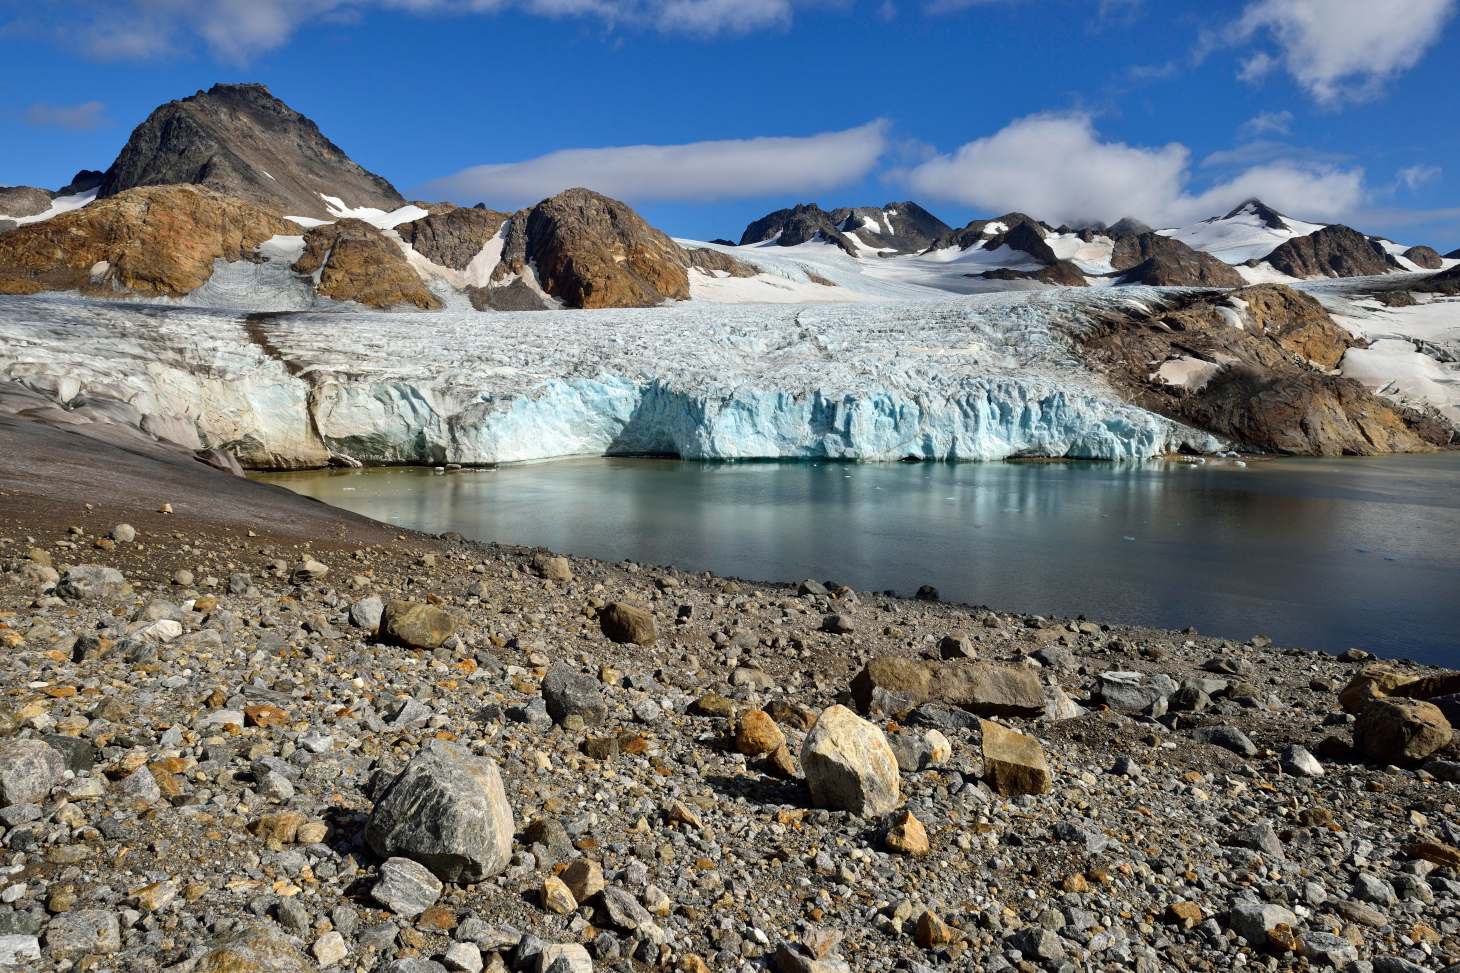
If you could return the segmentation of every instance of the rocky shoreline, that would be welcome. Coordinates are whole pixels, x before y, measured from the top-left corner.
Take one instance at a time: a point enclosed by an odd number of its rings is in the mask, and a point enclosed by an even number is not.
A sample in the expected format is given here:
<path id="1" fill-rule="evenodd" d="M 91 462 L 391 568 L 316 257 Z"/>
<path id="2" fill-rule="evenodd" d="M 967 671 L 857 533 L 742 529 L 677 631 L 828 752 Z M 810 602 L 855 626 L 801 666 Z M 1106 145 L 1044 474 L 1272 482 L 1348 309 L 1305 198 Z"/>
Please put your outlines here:
<path id="1" fill-rule="evenodd" d="M 229 484 L 240 498 L 209 503 L 201 487 L 165 480 L 150 504 L 121 482 L 105 503 L 76 483 L 47 497 L 0 474 L 0 640 L 6 647 L 0 727 L 0 961 L 47 969 L 216 971 L 743 970 L 1192 970 L 1334 967 L 1353 973 L 1412 973 L 1460 961 L 1460 833 L 1455 814 L 1454 675 L 1402 660 L 1381 665 L 1355 649 L 1341 656 L 1079 619 L 1050 619 L 841 588 L 832 581 L 764 583 L 395 530 L 201 467 L 184 475 Z M 281 510 L 332 517 L 326 530 L 246 506 L 251 494 Z"/>

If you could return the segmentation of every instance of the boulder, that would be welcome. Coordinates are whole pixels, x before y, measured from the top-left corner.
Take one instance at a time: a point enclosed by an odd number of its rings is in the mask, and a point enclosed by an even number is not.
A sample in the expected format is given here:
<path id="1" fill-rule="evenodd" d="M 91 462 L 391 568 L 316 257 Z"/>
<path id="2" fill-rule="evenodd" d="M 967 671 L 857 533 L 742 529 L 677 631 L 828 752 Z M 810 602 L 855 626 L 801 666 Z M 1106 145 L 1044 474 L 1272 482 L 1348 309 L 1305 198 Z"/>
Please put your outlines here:
<path id="1" fill-rule="evenodd" d="M 898 816 L 886 837 L 886 845 L 889 851 L 899 854 L 914 856 L 921 856 L 929 853 L 930 846 L 924 825 L 909 811 L 903 810 Z"/>
<path id="2" fill-rule="evenodd" d="M 1242 902 L 1232 907 L 1229 913 L 1229 926 L 1240 936 L 1244 938 L 1251 944 L 1264 945 L 1267 941 L 1267 932 L 1280 924 L 1285 924 L 1291 927 L 1297 925 L 1297 918 L 1291 911 L 1278 905 L 1248 902 Z"/>
<path id="3" fill-rule="evenodd" d="M 1163 674 L 1151 674 L 1113 671 L 1102 673 L 1097 677 L 1097 691 L 1102 702 L 1114 710 L 1159 716 L 1164 714 L 1167 700 L 1178 691 L 1179 687 L 1170 677 Z"/>
<path id="4" fill-rule="evenodd" d="M 1382 764 L 1406 764 L 1423 760 L 1452 741 L 1452 728 L 1439 708 L 1427 702 L 1403 699 L 1376 699 L 1359 716 L 1353 727 L 1354 746 L 1371 759 Z"/>
<path id="5" fill-rule="evenodd" d="M 580 674 L 560 661 L 552 667 L 542 681 L 540 691 L 549 714 L 555 723 L 562 725 L 569 716 L 574 715 L 581 717 L 585 725 L 594 726 L 602 724 L 607 716 L 608 708 L 600 689 L 600 684 L 591 676 Z"/>
<path id="6" fill-rule="evenodd" d="M 593 963 L 585 947 L 576 943 L 546 944 L 537 955 L 537 963 L 532 973 L 593 973 Z"/>
<path id="7" fill-rule="evenodd" d="M 1077 718 L 1086 714 L 1086 709 L 1076 703 L 1065 694 L 1059 685 L 1047 685 L 1042 687 L 1046 704 L 1043 719 L 1052 722 Z"/>
<path id="8" fill-rule="evenodd" d="M 930 699 L 933 676 L 938 670 L 937 664 L 931 661 L 910 659 L 900 656 L 887 655 L 875 657 L 867 662 L 851 681 L 850 689 L 854 700 L 861 711 L 868 712 L 871 706 L 873 690 L 881 688 L 889 693 L 908 693 L 913 707 Z"/>
<path id="9" fill-rule="evenodd" d="M 658 639 L 654 618 L 651 612 L 630 605 L 615 602 L 608 605 L 599 611 L 600 626 L 604 636 L 616 643 L 630 643 L 645 646 L 654 645 Z"/>
<path id="10" fill-rule="evenodd" d="M 289 582 L 295 585 L 307 584 L 325 577 L 329 573 L 329 568 L 323 564 L 313 559 L 304 559 L 293 566 L 290 571 Z"/>
<path id="11" fill-rule="evenodd" d="M 506 797 L 496 763 L 488 757 L 478 757 L 453 744 L 434 739 L 423 746 L 377 800 L 366 823 L 364 838 L 380 857 L 403 856 L 419 861 L 443 880 L 462 884 L 478 882 L 502 872 L 509 860 L 514 830 L 512 811 Z"/>
<path id="12" fill-rule="evenodd" d="M 824 710 L 804 739 L 800 760 L 813 803 L 819 807 L 847 810 L 864 817 L 890 813 L 900 802 L 900 777 L 896 759 L 881 730 L 860 718 L 844 706 L 836 705 Z"/>
<path id="13" fill-rule="evenodd" d="M 443 883 L 425 866 L 408 858 L 390 857 L 379 867 L 379 879 L 371 890 L 371 897 L 378 903 L 391 911 L 408 919 L 413 918 L 432 906 L 438 900 L 443 889 Z"/>
<path id="14" fill-rule="evenodd" d="M 21 804 L 40 803 L 49 793 L 51 788 L 59 782 L 66 768 L 63 754 L 39 740 L 13 740 L 0 745 L 0 807 Z"/>
<path id="15" fill-rule="evenodd" d="M 561 584 L 570 583 L 573 579 L 570 563 L 566 557 L 537 555 L 533 557 L 532 567 L 545 579 Z"/>
<path id="16" fill-rule="evenodd" d="M 384 610 L 384 603 L 379 596 L 372 595 L 358 600 L 351 605 L 349 614 L 351 623 L 358 628 L 371 632 L 378 631 Z"/>
<path id="17" fill-rule="evenodd" d="M 1017 717 L 1033 719 L 1044 714 L 1046 706 L 1045 696 L 1037 674 L 1026 666 L 998 666 L 987 663 L 965 662 L 951 662 L 938 667 L 933 678 L 931 690 L 934 699 L 982 717 Z"/>
<path id="18" fill-rule="evenodd" d="M 380 634 L 385 641 L 416 649 L 435 649 L 458 630 L 459 621 L 449 613 L 433 605 L 404 601 L 390 601 L 383 610 L 379 626 Z"/>
<path id="19" fill-rule="evenodd" d="M 115 569 L 96 565 L 80 565 L 67 568 L 56 589 L 56 596 L 72 600 L 109 599 L 121 594 L 126 583 L 122 574 Z"/>
<path id="20" fill-rule="evenodd" d="M 1250 757 L 1257 754 L 1258 749 L 1246 735 L 1236 728 L 1228 726 L 1195 727 L 1190 733 L 1194 742 L 1222 747 L 1242 757 Z"/>
<path id="21" fill-rule="evenodd" d="M 318 968 L 281 929 L 271 923 L 261 923 L 224 937 L 198 959 L 191 973 L 314 973 Z"/>
<path id="22" fill-rule="evenodd" d="M 943 637 L 939 644 L 939 652 L 942 659 L 947 660 L 964 659 L 973 660 L 977 659 L 977 651 L 971 638 L 962 633 L 952 633 Z"/>
<path id="23" fill-rule="evenodd" d="M 984 719 L 980 724 L 984 765 L 984 776 L 991 789 L 1001 796 L 1048 793 L 1053 782 L 1039 740 Z"/>
<path id="24" fill-rule="evenodd" d="M 1292 776 L 1303 777 L 1320 777 L 1324 775 L 1324 770 L 1321 763 L 1306 749 L 1297 745 L 1290 745 L 1282 751 L 1280 758 L 1280 766 L 1283 772 Z"/>
<path id="25" fill-rule="evenodd" d="M 785 744 L 785 737 L 775 722 L 766 712 L 759 710 L 752 710 L 743 714 L 739 719 L 736 732 L 736 743 L 738 751 L 747 756 L 755 756 L 776 751 Z"/>
<path id="26" fill-rule="evenodd" d="M 1386 665 L 1372 665 L 1365 667 L 1353 676 L 1345 687 L 1339 691 L 1338 702 L 1345 711 L 1351 713 L 1361 713 L 1373 700 L 1392 696 L 1409 695 L 1398 690 L 1416 681 L 1416 677 L 1398 672 Z"/>
<path id="27" fill-rule="evenodd" d="M 104 954 L 118 952 L 122 945 L 118 918 L 114 913 L 103 909 L 71 910 L 53 918 L 45 932 L 45 948 L 53 959 L 75 959 L 87 954 Z"/>

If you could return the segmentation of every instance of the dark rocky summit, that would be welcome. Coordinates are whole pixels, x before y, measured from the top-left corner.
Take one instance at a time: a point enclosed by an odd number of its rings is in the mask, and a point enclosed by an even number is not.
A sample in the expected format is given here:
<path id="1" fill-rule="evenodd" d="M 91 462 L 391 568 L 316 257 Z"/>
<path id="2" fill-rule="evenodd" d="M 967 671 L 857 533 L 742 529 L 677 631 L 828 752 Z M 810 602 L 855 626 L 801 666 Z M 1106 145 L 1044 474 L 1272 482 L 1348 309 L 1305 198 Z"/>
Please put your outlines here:
<path id="1" fill-rule="evenodd" d="M 826 212 L 813 202 L 777 211 L 750 224 L 742 235 L 740 246 L 775 240 L 780 246 L 793 246 L 810 241 L 820 234 L 825 241 L 834 243 L 855 258 L 861 253 L 851 234 L 864 247 L 896 253 L 912 253 L 924 251 L 932 242 L 951 230 L 946 224 L 912 201 L 888 203 L 880 209 L 872 207 L 842 207 Z"/>
<path id="2" fill-rule="evenodd" d="M 974 246 L 981 246 L 992 251 L 1002 245 L 1008 233 L 1025 224 L 1042 239 L 1052 229 L 1047 225 L 1022 213 L 1012 212 L 993 219 L 972 221 L 960 230 L 950 230 L 936 239 L 928 246 L 927 250 L 940 250 L 956 246 L 962 251 Z M 1002 224 L 1002 230 L 989 231 L 989 227 L 994 224 Z"/>
<path id="3" fill-rule="evenodd" d="M 233 261 L 251 258 L 254 247 L 277 234 L 298 234 L 301 228 L 271 212 L 203 187 L 186 185 L 135 189 L 41 222 L 25 224 L 0 236 L 0 294 L 30 294 L 45 290 L 80 288 L 84 294 L 99 296 L 134 295 L 178 297 L 198 288 L 212 276 L 215 258 Z"/>
<path id="4" fill-rule="evenodd" d="M 34 187 L 13 186 L 0 188 L 0 215 L 14 217 L 27 217 L 37 215 L 48 210 L 55 195 L 48 190 Z"/>
<path id="5" fill-rule="evenodd" d="M 56 196 L 61 197 L 81 194 L 98 188 L 104 179 L 106 173 L 96 170 L 82 170 L 77 172 L 69 184 L 56 191 Z"/>
<path id="6" fill-rule="evenodd" d="M 1107 234 L 1117 236 L 1127 234 L 1141 235 L 1153 232 L 1154 228 L 1134 217 L 1126 216 L 1107 227 Z"/>
<path id="7" fill-rule="evenodd" d="M 439 211 L 419 220 L 398 225 L 394 228 L 403 241 L 434 263 L 457 270 L 464 270 L 512 215 L 483 208 L 460 208 L 449 204 L 438 204 Z"/>
<path id="8" fill-rule="evenodd" d="M 1316 277 L 1349 277 L 1379 275 L 1389 272 L 1391 266 L 1383 249 L 1376 241 L 1349 227 L 1334 223 L 1308 235 L 1286 241 L 1265 258 L 1275 269 L 1289 276 L 1301 279 Z"/>
<path id="9" fill-rule="evenodd" d="M 279 213 L 325 219 L 334 218 L 320 194 L 339 198 L 348 207 L 371 207 L 391 211 L 406 202 L 388 181 L 363 169 L 320 133 L 315 123 L 278 100 L 263 84 L 215 84 L 210 90 L 158 107 L 133 133 L 99 185 L 99 198 L 106 199 L 134 187 L 192 183 L 202 185 Z"/>
<path id="10" fill-rule="evenodd" d="M 1242 287 L 1246 281 L 1235 270 L 1218 258 L 1193 249 L 1180 241 L 1151 232 L 1139 234 L 1124 234 L 1116 236 L 1110 265 L 1120 274 L 1119 283 L 1164 286 Z"/>
<path id="11" fill-rule="evenodd" d="M 1264 284 L 1229 292 L 1192 295 L 1172 300 L 1145 318 L 1107 317 L 1076 330 L 1085 351 L 1102 364 L 1127 401 L 1256 449 L 1292 455 L 1364 455 L 1423 450 L 1449 444 L 1455 433 L 1447 424 L 1374 395 L 1354 380 L 1331 374 L 1348 348 L 1365 346 L 1332 320 L 1315 298 L 1284 286 Z"/>

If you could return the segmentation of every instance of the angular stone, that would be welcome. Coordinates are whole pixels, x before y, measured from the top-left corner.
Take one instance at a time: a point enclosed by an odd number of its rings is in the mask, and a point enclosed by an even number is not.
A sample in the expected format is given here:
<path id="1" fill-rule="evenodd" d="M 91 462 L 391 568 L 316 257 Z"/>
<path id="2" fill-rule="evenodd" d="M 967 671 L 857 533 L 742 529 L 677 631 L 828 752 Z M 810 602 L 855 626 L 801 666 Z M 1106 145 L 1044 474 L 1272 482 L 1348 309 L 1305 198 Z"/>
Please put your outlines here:
<path id="1" fill-rule="evenodd" d="M 819 714 L 818 711 L 783 698 L 777 698 L 765 706 L 765 712 L 778 723 L 804 731 L 810 729 Z"/>
<path id="2" fill-rule="evenodd" d="M 369 632 L 376 632 L 379 628 L 384 610 L 384 603 L 380 597 L 373 595 L 358 600 L 351 605 L 349 614 L 351 625 Z"/>
<path id="3" fill-rule="evenodd" d="M 1327 966 L 1339 971 L 1359 959 L 1356 947 L 1345 938 L 1331 933 L 1313 930 L 1305 930 L 1298 933 L 1298 951 L 1315 966 Z"/>
<path id="4" fill-rule="evenodd" d="M 602 724 L 606 718 L 608 709 L 597 680 L 577 672 L 562 662 L 553 666 L 542 680 L 540 691 L 549 713 L 555 723 L 562 725 L 569 716 L 578 715 L 588 727 Z"/>
<path id="5" fill-rule="evenodd" d="M 1184 929 L 1190 930 L 1201 924 L 1204 918 L 1201 910 L 1197 903 L 1187 900 L 1180 900 L 1169 904 L 1164 913 L 1165 921 L 1179 926 Z"/>
<path id="6" fill-rule="evenodd" d="M 540 901 L 543 909 L 557 915 L 565 915 L 577 909 L 578 903 L 576 899 L 565 883 L 557 877 L 552 875 L 545 877 L 540 893 Z"/>
<path id="7" fill-rule="evenodd" d="M 852 680 L 850 687 L 854 700 L 861 711 L 868 712 L 872 703 L 873 689 L 879 688 L 892 693 L 908 693 L 914 707 L 931 698 L 932 679 L 938 668 L 935 662 L 888 655 L 876 657 L 868 661 Z"/>
<path id="8" fill-rule="evenodd" d="M 537 956 L 537 963 L 534 973 L 593 973 L 593 963 L 585 947 L 579 944 L 546 944 Z"/>
<path id="9" fill-rule="evenodd" d="M 1050 792 L 1052 780 L 1042 748 L 1037 739 L 986 720 L 981 722 L 984 775 L 990 787 L 998 794 L 1005 797 L 1021 794 L 1041 794 Z"/>
<path id="10" fill-rule="evenodd" d="M 35 935 L 6 934 L 0 936 L 0 966 L 18 966 L 27 961 L 40 961 L 41 951 L 39 941 Z"/>
<path id="11" fill-rule="evenodd" d="M 1226 845 L 1250 849 L 1277 859 L 1286 858 L 1282 843 L 1270 822 L 1262 820 L 1233 832 L 1226 838 Z"/>
<path id="12" fill-rule="evenodd" d="M 937 949 L 952 942 L 954 937 L 953 931 L 936 913 L 929 909 L 920 916 L 915 926 L 914 937 L 919 946 L 925 949 Z"/>
<path id="13" fill-rule="evenodd" d="M 645 924 L 654 925 L 652 916 L 631 894 L 616 886 L 607 886 L 602 890 L 601 898 L 610 922 L 622 931 L 631 933 L 639 931 Z"/>
<path id="14" fill-rule="evenodd" d="M 1283 772 L 1295 777 L 1320 777 L 1324 775 L 1324 770 L 1321 763 L 1306 749 L 1297 745 L 1290 745 L 1282 751 L 1280 758 L 1280 766 Z"/>
<path id="15" fill-rule="evenodd" d="M 1416 677 L 1399 673 L 1387 665 L 1377 664 L 1365 667 L 1353 676 L 1345 687 L 1338 692 L 1338 703 L 1346 712 L 1361 713 L 1373 700 L 1406 694 L 1398 691 L 1416 681 Z"/>
<path id="16" fill-rule="evenodd" d="M 785 737 L 773 719 L 763 710 L 751 710 L 741 715 L 736 729 L 736 743 L 738 751 L 747 756 L 754 756 L 775 751 L 786 743 Z"/>
<path id="17" fill-rule="evenodd" d="M 964 633 L 951 633 L 943 637 L 939 644 L 939 653 L 941 658 L 945 660 L 965 659 L 970 660 L 977 660 L 977 651 L 971 638 Z"/>
<path id="18" fill-rule="evenodd" d="M 1197 743 L 1218 746 L 1244 757 L 1256 756 L 1258 749 L 1244 733 L 1234 727 L 1226 726 L 1195 727 L 1191 732 L 1192 740 Z"/>
<path id="19" fill-rule="evenodd" d="M 390 857 L 379 868 L 379 879 L 370 892 L 374 900 L 391 911 L 406 918 L 413 918 L 435 904 L 443 889 L 443 883 L 424 866 L 407 858 Z"/>
<path id="20" fill-rule="evenodd" d="M 600 893 L 605 886 L 601 864 L 596 861 L 581 860 L 573 862 L 558 875 L 577 903 L 584 903 Z"/>
<path id="21" fill-rule="evenodd" d="M 323 578 L 328 574 L 329 568 L 321 563 L 310 558 L 297 563 L 291 568 L 289 576 L 289 583 L 296 585 L 306 584 Z"/>
<path id="22" fill-rule="evenodd" d="M 262 923 L 225 937 L 209 951 L 199 958 L 192 973 L 316 973 L 318 968 L 281 929 L 271 923 Z"/>
<path id="23" fill-rule="evenodd" d="M 16 804 L 39 803 L 49 794 L 50 790 L 60 779 L 66 768 L 63 754 L 39 740 L 13 740 L 0 745 L 0 807 Z"/>
<path id="24" fill-rule="evenodd" d="M 1044 714 L 1046 705 L 1043 689 L 1035 671 L 1026 666 L 1003 666 L 974 662 L 949 662 L 938 668 L 932 683 L 932 691 L 936 700 L 982 717 L 1016 717 L 1034 719 Z"/>
<path id="25" fill-rule="evenodd" d="M 404 856 L 422 863 L 443 880 L 461 884 L 478 882 L 502 872 L 510 859 L 514 821 L 495 761 L 487 757 L 476 757 L 456 745 L 433 739 L 423 746 L 375 803 L 363 833 L 371 848 L 381 857 Z"/>
<path id="26" fill-rule="evenodd" d="M 886 837 L 886 846 L 891 852 L 912 856 L 921 856 L 929 853 L 930 847 L 926 831 L 922 823 L 908 811 L 904 810 L 900 813 Z"/>
<path id="27" fill-rule="evenodd" d="M 654 618 L 651 612 L 627 604 L 615 602 L 600 609 L 598 615 L 602 632 L 611 641 L 618 643 L 629 643 L 652 647 L 657 641 L 657 633 Z"/>
<path id="28" fill-rule="evenodd" d="M 1012 937 L 1013 945 L 1023 953 L 1025 957 L 1038 961 L 1048 961 L 1057 960 L 1064 956 L 1064 948 L 1059 936 L 1055 932 L 1038 925 L 1031 925 L 1019 931 Z"/>
<path id="29" fill-rule="evenodd" d="M 56 596 L 68 599 L 111 599 L 121 594 L 126 583 L 121 573 L 115 569 L 96 565 L 80 565 L 67 568 L 56 588 Z"/>
<path id="30" fill-rule="evenodd" d="M 1233 906 L 1229 913 L 1229 926 L 1251 945 L 1261 946 L 1267 944 L 1267 933 L 1281 923 L 1290 927 L 1297 924 L 1296 916 L 1289 910 L 1277 905 L 1262 903 L 1243 902 Z"/>
<path id="31" fill-rule="evenodd" d="M 331 930 L 317 938 L 312 947 L 311 951 L 315 957 L 320 967 L 327 967 L 337 963 L 345 958 L 348 954 L 349 950 L 342 936 L 339 932 Z"/>
<path id="32" fill-rule="evenodd" d="M 1402 850 L 1404 854 L 1412 858 L 1429 862 L 1435 865 L 1449 867 L 1455 869 L 1460 869 L 1460 849 L 1437 842 L 1421 841 L 1403 845 Z"/>
<path id="33" fill-rule="evenodd" d="M 1072 719 L 1085 715 L 1086 710 L 1068 697 L 1059 685 L 1047 685 L 1042 688 L 1045 699 L 1045 708 L 1043 719 L 1050 722 Z"/>
<path id="34" fill-rule="evenodd" d="M 379 635 L 386 641 L 406 647 L 418 649 L 435 649 L 456 632 L 459 625 L 458 619 L 436 606 L 422 603 L 402 601 L 391 601 L 384 607 L 379 624 Z"/>
<path id="35" fill-rule="evenodd" d="M 1097 691 L 1104 703 L 1112 709 L 1126 712 L 1145 713 L 1149 715 L 1162 715 L 1153 711 L 1159 708 L 1164 712 L 1166 700 L 1180 688 L 1169 676 L 1121 671 L 1101 673 L 1097 679 Z"/>
<path id="36" fill-rule="evenodd" d="M 900 776 L 896 759 L 881 730 L 858 717 L 847 708 L 836 704 L 823 712 L 805 738 L 799 759 L 815 806 L 847 810 L 864 817 L 890 813 L 900 802 Z"/>
<path id="37" fill-rule="evenodd" d="M 442 961 L 447 970 L 457 973 L 480 973 L 484 965 L 480 949 L 478 945 L 472 942 L 458 942 L 451 946 L 444 955 Z"/>
<path id="38" fill-rule="evenodd" d="M 86 954 L 105 954 L 118 951 L 121 947 L 120 927 L 116 915 L 106 910 L 89 909 L 69 911 L 53 918 L 46 930 L 45 943 L 47 952 L 56 959 L 77 958 Z"/>
<path id="39" fill-rule="evenodd" d="M 1354 746 L 1371 759 L 1382 764 L 1406 764 L 1421 761 L 1452 741 L 1452 728 L 1440 710 L 1428 702 L 1403 699 L 1376 699 L 1359 716 L 1353 727 Z"/>
<path id="40" fill-rule="evenodd" d="M 561 584 L 569 584 L 573 579 L 570 563 L 566 557 L 539 555 L 534 556 L 532 563 L 533 568 L 545 579 Z"/>

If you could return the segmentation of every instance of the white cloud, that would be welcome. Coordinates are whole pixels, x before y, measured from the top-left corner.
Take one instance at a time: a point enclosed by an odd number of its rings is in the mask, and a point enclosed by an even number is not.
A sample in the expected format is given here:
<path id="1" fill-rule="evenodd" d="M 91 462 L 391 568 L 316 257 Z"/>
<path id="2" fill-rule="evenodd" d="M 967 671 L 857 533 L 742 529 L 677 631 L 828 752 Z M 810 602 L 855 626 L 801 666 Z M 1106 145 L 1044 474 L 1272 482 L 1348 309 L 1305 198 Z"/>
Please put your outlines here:
<path id="1" fill-rule="evenodd" d="M 90 131 L 113 125 L 114 121 L 103 116 L 107 106 L 99 101 L 91 101 L 72 106 L 54 106 L 44 103 L 34 104 L 27 109 L 24 117 L 27 124 L 39 127 L 57 127 L 73 131 Z"/>
<path id="2" fill-rule="evenodd" d="M 1443 172 L 1439 166 L 1428 166 L 1420 164 L 1402 169 L 1398 173 L 1398 180 L 1404 184 L 1412 191 L 1427 183 L 1438 179 Z"/>
<path id="3" fill-rule="evenodd" d="M 1040 114 L 1015 121 L 993 135 L 965 145 L 950 155 L 941 155 L 900 174 L 914 191 L 996 213 L 1015 210 L 1055 223 L 1111 222 L 1129 214 L 1154 225 L 1180 225 L 1226 211 L 1250 196 L 1258 196 L 1271 205 L 1306 218 L 1333 219 L 1355 208 L 1363 198 L 1363 169 L 1283 160 L 1255 165 L 1197 194 L 1187 191 L 1191 151 L 1176 142 L 1156 149 L 1100 140 L 1088 114 Z"/>
<path id="4" fill-rule="evenodd" d="M 1265 33 L 1281 51 L 1277 56 L 1261 50 L 1243 62 L 1240 78 L 1256 81 L 1280 64 L 1301 86 L 1323 104 L 1374 97 L 1396 75 L 1414 66 L 1438 39 L 1458 0 L 1258 0 L 1249 4 L 1228 33 L 1232 41 L 1246 41 Z"/>
<path id="5" fill-rule="evenodd" d="M 581 186 L 633 203 L 653 201 L 703 202 L 794 193 L 814 194 L 853 183 L 865 177 L 889 148 L 886 121 L 878 120 L 853 129 L 804 137 L 761 137 L 745 140 L 708 141 L 678 145 L 655 145 L 563 150 L 522 162 L 476 166 L 423 184 L 416 192 L 427 196 L 469 202 L 483 201 L 496 208 L 512 208 L 533 203 L 569 188 Z"/>
<path id="6" fill-rule="evenodd" d="M 1254 136 L 1270 132 L 1289 134 L 1294 115 L 1290 111 L 1272 112 L 1262 111 L 1255 117 L 1249 120 L 1240 127 L 1239 131 L 1245 134 Z"/>
<path id="7" fill-rule="evenodd" d="M 426 16 L 492 15 L 511 9 L 549 18 L 584 17 L 601 20 L 610 26 L 622 25 L 705 37 L 787 27 L 796 6 L 822 3 L 826 0 L 79 0 L 66 14 L 65 22 L 49 27 L 59 42 L 101 59 L 138 61 L 179 56 L 202 44 L 218 59 L 239 63 L 287 44 L 300 27 L 319 20 L 347 20 L 373 8 Z M 32 33 L 48 29 L 33 21 L 25 25 Z"/>

